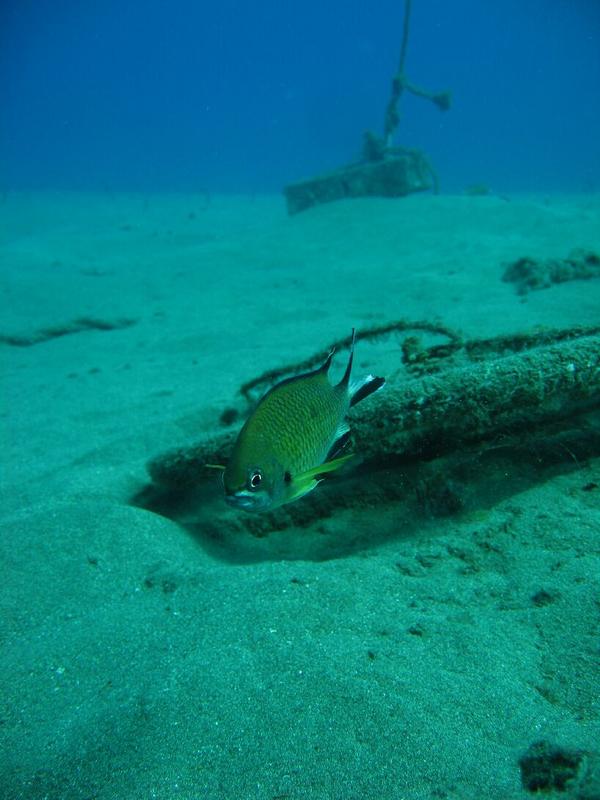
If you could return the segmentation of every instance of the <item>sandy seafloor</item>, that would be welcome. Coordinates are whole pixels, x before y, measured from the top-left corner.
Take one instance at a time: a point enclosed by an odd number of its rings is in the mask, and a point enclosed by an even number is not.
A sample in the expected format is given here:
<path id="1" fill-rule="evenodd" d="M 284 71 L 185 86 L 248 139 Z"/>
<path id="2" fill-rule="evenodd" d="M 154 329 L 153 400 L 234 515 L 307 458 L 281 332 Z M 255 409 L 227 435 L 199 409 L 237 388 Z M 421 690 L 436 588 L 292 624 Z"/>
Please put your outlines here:
<path id="1" fill-rule="evenodd" d="M 2 344 L 2 448 L 0 798 L 185 798 L 387 800 L 532 797 L 522 786 L 518 759 L 537 740 L 579 752 L 591 770 L 599 748 L 600 489 L 582 490 L 600 481 L 600 460 L 586 460 L 545 480 L 515 489 L 491 507 L 439 519 L 406 517 L 401 502 L 392 508 L 345 511 L 317 526 L 241 541 L 229 537 L 221 546 L 131 502 L 147 481 L 146 460 L 220 428 L 219 416 L 235 399 L 240 384 L 269 368 L 301 360 L 357 327 L 401 318 L 439 320 L 471 337 L 548 326 L 595 325 L 600 317 L 600 280 L 570 282 L 520 297 L 501 277 L 504 263 L 522 255 L 565 257 L 572 247 L 600 248 L 600 196 L 432 197 L 342 202 L 288 218 L 281 197 L 6 195 L 0 204 L 2 336 L 24 336 L 80 318 L 135 321 L 129 328 L 86 330 L 24 347 Z M 399 349 L 392 341 L 357 355 L 357 369 L 380 370 Z M 203 518 L 222 511 L 217 475 Z M 556 796 L 599 797 L 590 784 Z"/>

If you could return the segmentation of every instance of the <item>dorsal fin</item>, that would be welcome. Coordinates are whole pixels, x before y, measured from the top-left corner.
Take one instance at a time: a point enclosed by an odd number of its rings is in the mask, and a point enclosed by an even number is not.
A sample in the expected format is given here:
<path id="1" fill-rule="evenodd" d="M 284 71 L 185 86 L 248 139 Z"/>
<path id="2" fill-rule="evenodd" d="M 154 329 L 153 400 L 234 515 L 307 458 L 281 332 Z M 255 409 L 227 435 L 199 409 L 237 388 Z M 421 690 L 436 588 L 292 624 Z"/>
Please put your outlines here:
<path id="1" fill-rule="evenodd" d="M 335 353 L 335 346 L 330 351 L 326 359 L 322 365 L 317 371 L 327 374 L 331 365 L 333 357 Z"/>
<path id="2" fill-rule="evenodd" d="M 350 382 L 350 378 L 352 367 L 356 334 L 355 327 L 352 330 L 352 336 L 350 348 L 350 353 L 347 366 L 343 377 L 338 385 L 348 387 Z"/>

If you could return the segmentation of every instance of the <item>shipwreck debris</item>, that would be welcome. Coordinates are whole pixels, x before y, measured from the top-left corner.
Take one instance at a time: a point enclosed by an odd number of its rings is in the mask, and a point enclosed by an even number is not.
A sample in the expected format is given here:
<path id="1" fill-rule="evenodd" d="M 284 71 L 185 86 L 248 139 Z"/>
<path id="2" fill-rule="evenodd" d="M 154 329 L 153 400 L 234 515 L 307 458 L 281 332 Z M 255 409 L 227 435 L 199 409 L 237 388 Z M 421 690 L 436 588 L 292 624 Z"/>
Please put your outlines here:
<path id="1" fill-rule="evenodd" d="M 345 166 L 336 170 L 311 179 L 291 184 L 284 188 L 288 212 L 294 214 L 316 205 L 352 197 L 376 196 L 383 197 L 401 197 L 414 193 L 433 189 L 437 192 L 438 179 L 425 155 L 420 150 L 398 147 L 387 149 L 384 157 L 379 160 L 366 160 Z"/>
<path id="2" fill-rule="evenodd" d="M 385 112 L 383 138 L 369 131 L 364 134 L 361 159 L 340 168 L 317 177 L 288 185 L 284 189 L 288 212 L 294 214 L 316 205 L 346 198 L 364 196 L 401 197 L 413 193 L 433 189 L 437 194 L 439 186 L 438 177 L 423 152 L 414 148 L 393 146 L 393 140 L 400 121 L 399 102 L 405 91 L 430 101 L 441 111 L 447 111 L 451 104 L 451 96 L 449 91 L 433 92 L 418 86 L 408 79 L 405 70 L 405 64 L 410 30 L 411 0 L 405 0 L 404 10 L 403 31 L 398 68 L 392 80 L 391 94 Z"/>
<path id="3" fill-rule="evenodd" d="M 554 284 L 577 280 L 586 280 L 600 277 L 600 256 L 594 252 L 581 249 L 575 249 L 565 258 L 556 258 L 538 259 L 530 257 L 522 257 L 506 266 L 502 279 L 506 282 L 514 282 L 517 293 L 523 295 L 532 290 L 538 290 L 548 288 Z"/>

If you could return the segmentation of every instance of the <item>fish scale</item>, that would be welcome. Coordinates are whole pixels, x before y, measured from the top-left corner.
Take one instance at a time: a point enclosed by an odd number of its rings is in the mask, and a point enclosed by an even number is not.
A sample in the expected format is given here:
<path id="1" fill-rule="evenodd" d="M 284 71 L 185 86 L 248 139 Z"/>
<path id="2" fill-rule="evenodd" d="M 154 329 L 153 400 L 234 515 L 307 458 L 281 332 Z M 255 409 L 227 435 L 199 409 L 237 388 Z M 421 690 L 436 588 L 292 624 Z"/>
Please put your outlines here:
<path id="1" fill-rule="evenodd" d="M 347 391 L 341 391 L 329 383 L 325 375 L 320 374 L 304 379 L 294 380 L 265 397 L 245 434 L 251 437 L 254 431 L 263 430 L 264 444 L 268 444 L 284 468 L 295 472 L 310 468 L 325 458 L 333 441 L 336 431 L 348 408 L 349 403 Z"/>

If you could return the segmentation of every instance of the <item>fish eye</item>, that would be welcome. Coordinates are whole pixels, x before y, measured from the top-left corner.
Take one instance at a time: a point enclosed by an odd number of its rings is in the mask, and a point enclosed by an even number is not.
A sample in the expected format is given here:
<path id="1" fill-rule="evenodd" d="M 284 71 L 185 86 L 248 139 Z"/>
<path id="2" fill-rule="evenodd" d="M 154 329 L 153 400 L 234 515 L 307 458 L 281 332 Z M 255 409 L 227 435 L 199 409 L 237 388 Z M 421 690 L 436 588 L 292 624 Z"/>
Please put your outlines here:
<path id="1" fill-rule="evenodd" d="M 258 488 L 262 480 L 262 474 L 260 470 L 254 470 L 250 473 L 249 480 L 249 484 L 250 488 L 254 489 Z"/>

